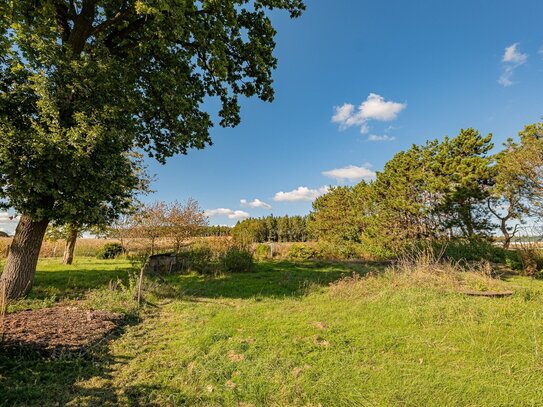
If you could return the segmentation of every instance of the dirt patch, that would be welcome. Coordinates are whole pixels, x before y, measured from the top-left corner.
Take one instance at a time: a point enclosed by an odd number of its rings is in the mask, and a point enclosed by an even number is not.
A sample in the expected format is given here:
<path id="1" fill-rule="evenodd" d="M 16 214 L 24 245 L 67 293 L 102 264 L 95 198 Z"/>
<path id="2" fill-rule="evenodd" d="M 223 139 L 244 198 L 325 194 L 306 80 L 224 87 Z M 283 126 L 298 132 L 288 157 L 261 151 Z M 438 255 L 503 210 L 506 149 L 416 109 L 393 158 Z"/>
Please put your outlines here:
<path id="1" fill-rule="evenodd" d="M 85 310 L 69 307 L 54 307 L 35 310 L 28 310 L 6 315 L 3 326 L 3 340 L 0 340 L 0 347 L 10 348 L 25 347 L 49 353 L 54 353 L 66 351 L 77 352 L 97 343 L 114 330 L 122 321 L 122 316 L 113 312 L 90 310 Z"/>

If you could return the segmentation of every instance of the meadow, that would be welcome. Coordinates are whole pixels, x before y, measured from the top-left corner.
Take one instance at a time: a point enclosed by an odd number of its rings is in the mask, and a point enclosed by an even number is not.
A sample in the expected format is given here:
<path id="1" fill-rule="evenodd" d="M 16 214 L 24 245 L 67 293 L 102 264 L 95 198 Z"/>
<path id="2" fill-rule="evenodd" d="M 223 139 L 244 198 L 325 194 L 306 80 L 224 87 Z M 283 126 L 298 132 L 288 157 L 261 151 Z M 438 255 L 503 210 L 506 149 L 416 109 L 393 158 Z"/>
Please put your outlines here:
<path id="1" fill-rule="evenodd" d="M 195 274 L 167 276 L 164 283 L 149 281 L 145 292 L 146 304 L 137 310 L 130 291 L 132 267 L 129 261 L 77 258 L 73 266 L 63 266 L 58 259 L 40 259 L 34 289 L 27 299 L 10 304 L 9 311 L 65 304 L 86 308 L 110 309 L 128 314 L 127 323 L 108 341 L 79 354 L 50 359 L 27 351 L 14 354 L 0 353 L 0 405 L 60 405 L 255 406 L 494 405 L 539 405 L 543 399 L 543 360 L 541 356 L 543 336 L 543 281 L 506 274 L 497 279 L 478 271 L 457 272 L 451 268 L 394 271 L 383 264 L 359 262 L 334 263 L 313 261 L 299 262 L 270 261 L 257 263 L 254 273 L 203 276 Z M 507 298 L 470 297 L 460 292 L 465 288 L 515 291 Z M 111 280 L 121 280 L 113 291 Z"/>

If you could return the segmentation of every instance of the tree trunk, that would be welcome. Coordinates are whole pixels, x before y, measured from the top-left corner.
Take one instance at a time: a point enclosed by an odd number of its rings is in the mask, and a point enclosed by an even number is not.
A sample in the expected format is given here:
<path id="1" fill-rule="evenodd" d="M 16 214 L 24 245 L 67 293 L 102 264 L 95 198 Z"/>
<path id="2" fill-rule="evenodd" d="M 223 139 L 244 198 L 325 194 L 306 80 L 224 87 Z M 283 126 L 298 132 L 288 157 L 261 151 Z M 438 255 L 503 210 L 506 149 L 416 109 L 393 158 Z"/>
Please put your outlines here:
<path id="1" fill-rule="evenodd" d="M 503 249 L 509 249 L 512 237 L 509 233 L 507 229 L 507 224 L 506 226 L 507 219 L 505 218 L 501 218 L 500 227 L 502 233 L 504 237 L 503 245 Z"/>
<path id="2" fill-rule="evenodd" d="M 0 278 L 0 287 L 3 287 L 7 299 L 16 299 L 25 295 L 29 292 L 32 286 L 33 282 L 40 250 L 44 235 L 48 224 L 48 220 L 33 221 L 28 215 L 22 215 L 16 229 L 3 272 Z"/>
<path id="3" fill-rule="evenodd" d="M 74 251 L 78 235 L 78 230 L 70 225 L 69 234 L 67 238 L 64 253 L 63 260 L 63 264 L 70 265 L 73 263 Z"/>

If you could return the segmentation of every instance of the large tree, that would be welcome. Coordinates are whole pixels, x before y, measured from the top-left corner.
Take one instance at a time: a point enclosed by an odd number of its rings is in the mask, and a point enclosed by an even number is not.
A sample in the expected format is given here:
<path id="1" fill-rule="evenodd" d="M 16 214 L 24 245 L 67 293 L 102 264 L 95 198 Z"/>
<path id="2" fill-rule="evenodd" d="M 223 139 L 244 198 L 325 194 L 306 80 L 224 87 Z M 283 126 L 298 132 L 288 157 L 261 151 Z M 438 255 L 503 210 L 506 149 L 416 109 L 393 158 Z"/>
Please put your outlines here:
<path id="1" fill-rule="evenodd" d="M 209 130 L 213 122 L 211 114 L 204 110 L 203 104 L 208 95 L 220 100 L 218 115 L 221 126 L 234 126 L 240 122 L 238 96 L 256 96 L 265 101 L 273 100 L 272 73 L 277 61 L 273 55 L 275 31 L 266 12 L 274 8 L 287 10 L 293 18 L 299 16 L 304 8 L 303 0 L 235 0 L 213 1 L 176 0 L 19 0 L 0 4 L 0 29 L 2 33 L 0 45 L 0 194 L 6 204 L 22 214 L 1 280 L 8 298 L 23 296 L 31 287 L 40 246 L 48 223 L 70 223 L 75 216 L 88 225 L 107 216 L 114 217 L 128 206 L 139 180 L 130 155 L 133 150 L 144 151 L 161 162 L 170 156 L 210 144 Z"/>
<path id="2" fill-rule="evenodd" d="M 439 147 L 439 151 L 436 157 L 435 175 L 441 180 L 440 187 L 444 198 L 438 208 L 439 212 L 447 215 L 444 226 L 448 228 L 453 235 L 459 235 L 470 240 L 489 234 L 494 225 L 490 222 L 488 209 L 486 204 L 489 193 L 489 188 L 493 181 L 493 165 L 494 157 L 489 153 L 493 147 L 491 134 L 484 136 L 474 129 L 470 128 L 461 130 L 458 136 L 451 138 L 446 137 Z"/>
<path id="3" fill-rule="evenodd" d="M 313 210 L 309 217 L 308 228 L 312 236 L 318 240 L 340 245 L 351 243 L 360 243 L 361 236 L 365 228 L 365 220 L 367 213 L 367 199 L 370 187 L 364 180 L 355 186 L 337 186 L 332 188 L 325 194 L 317 198 L 313 203 Z"/>

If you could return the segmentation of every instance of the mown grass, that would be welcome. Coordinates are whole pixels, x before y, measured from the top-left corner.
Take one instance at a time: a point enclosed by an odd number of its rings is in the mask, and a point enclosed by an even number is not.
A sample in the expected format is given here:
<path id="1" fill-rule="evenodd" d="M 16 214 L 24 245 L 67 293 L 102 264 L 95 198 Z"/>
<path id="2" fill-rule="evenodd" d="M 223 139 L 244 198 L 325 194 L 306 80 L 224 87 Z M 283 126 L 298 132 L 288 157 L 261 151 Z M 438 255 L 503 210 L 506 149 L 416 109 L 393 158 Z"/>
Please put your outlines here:
<path id="1" fill-rule="evenodd" d="M 514 296 L 497 299 L 466 296 L 455 291 L 464 284 L 478 286 L 488 280 L 487 276 L 411 275 L 409 279 L 397 271 L 378 273 L 383 267 L 368 264 L 260 263 L 255 273 L 224 276 L 215 278 L 192 275 L 168 277 L 168 283 L 175 288 L 170 294 L 152 297 L 154 305 L 145 309 L 141 323 L 126 328 L 123 334 L 108 345 L 82 357 L 56 360 L 47 360 L 26 356 L 13 359 L 0 358 L 1 403 L 7 405 L 64 405 L 311 406 L 435 405 L 510 406 L 539 405 L 543 404 L 543 281 L 514 277 L 491 283 L 492 288 L 515 290 Z M 57 288 L 57 298 L 62 298 L 64 290 L 71 299 L 87 291 L 94 280 L 99 293 L 113 276 L 128 275 L 128 264 L 120 262 L 101 263 L 82 261 L 72 269 L 40 264 L 41 275 L 36 284 L 36 292 L 44 285 L 46 294 Z M 75 269 L 97 272 L 93 277 L 67 278 Z M 362 278 L 355 277 L 369 272 L 370 276 Z"/>

